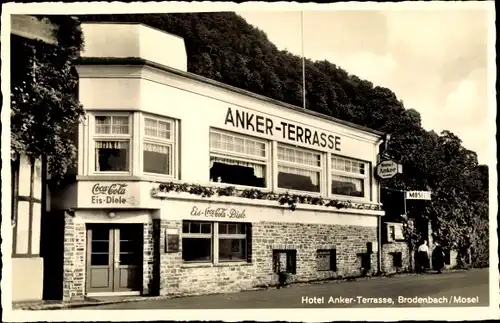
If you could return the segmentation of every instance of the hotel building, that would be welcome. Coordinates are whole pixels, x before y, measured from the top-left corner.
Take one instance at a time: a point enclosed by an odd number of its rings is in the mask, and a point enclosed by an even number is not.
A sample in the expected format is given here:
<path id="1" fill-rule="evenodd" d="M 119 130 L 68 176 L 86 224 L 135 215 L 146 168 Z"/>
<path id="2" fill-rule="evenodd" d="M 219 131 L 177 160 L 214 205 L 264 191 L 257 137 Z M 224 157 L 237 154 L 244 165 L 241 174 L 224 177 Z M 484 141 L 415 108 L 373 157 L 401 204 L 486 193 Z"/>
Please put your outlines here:
<path id="1" fill-rule="evenodd" d="M 382 264 L 394 248 L 383 248 L 380 196 L 380 184 L 374 171 L 385 134 L 239 89 L 187 72 L 187 57 L 183 39 L 140 24 L 83 23 L 85 48 L 76 66 L 79 77 L 79 99 L 86 111 L 85 121 L 80 124 L 77 138 L 78 164 L 70 182 L 50 193 L 50 214 L 42 220 L 42 228 L 50 228 L 50 234 L 42 235 L 42 250 L 51 250 L 44 255 L 44 287 L 66 300 L 109 295 L 188 295 L 238 291 L 278 284 L 279 272 L 285 272 L 289 281 L 306 281 L 364 275 L 393 270 L 392 264 Z"/>

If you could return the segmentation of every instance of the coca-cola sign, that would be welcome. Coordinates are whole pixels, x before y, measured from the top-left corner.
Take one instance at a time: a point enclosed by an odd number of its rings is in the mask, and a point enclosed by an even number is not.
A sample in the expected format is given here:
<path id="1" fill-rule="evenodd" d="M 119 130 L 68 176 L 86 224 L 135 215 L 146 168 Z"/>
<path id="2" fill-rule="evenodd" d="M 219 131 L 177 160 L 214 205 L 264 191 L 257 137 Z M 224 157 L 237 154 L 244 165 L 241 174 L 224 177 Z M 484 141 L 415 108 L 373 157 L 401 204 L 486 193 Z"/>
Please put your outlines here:
<path id="1" fill-rule="evenodd" d="M 91 204 L 126 204 L 128 199 L 126 195 L 128 191 L 127 188 L 128 184 L 122 183 L 107 183 L 105 184 L 97 183 L 92 186 L 91 193 L 92 193 Z"/>

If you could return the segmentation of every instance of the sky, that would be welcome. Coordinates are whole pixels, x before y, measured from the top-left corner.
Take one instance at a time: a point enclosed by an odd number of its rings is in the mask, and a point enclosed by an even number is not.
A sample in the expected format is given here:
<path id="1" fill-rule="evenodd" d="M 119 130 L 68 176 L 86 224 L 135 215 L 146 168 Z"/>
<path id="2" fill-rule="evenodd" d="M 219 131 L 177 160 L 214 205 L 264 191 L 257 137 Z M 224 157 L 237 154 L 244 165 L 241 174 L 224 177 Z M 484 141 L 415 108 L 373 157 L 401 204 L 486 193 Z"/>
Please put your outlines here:
<path id="1" fill-rule="evenodd" d="M 487 43 L 488 21 L 487 10 L 474 10 L 376 11 L 303 11 L 304 56 L 314 60 L 328 60 L 349 72 L 376 85 L 390 88 L 404 104 L 406 109 L 413 108 L 421 114 L 423 128 L 439 133 L 443 130 L 449 130 L 460 138 L 464 147 L 476 152 L 480 163 L 491 163 L 497 159 L 491 149 L 491 140 L 495 140 L 493 134 L 487 132 L 491 119 L 488 108 L 487 63 L 488 53 Z M 252 12 L 236 12 L 249 23 L 265 32 L 270 40 L 280 49 L 286 49 L 294 54 L 301 55 L 301 13 L 296 11 Z"/>

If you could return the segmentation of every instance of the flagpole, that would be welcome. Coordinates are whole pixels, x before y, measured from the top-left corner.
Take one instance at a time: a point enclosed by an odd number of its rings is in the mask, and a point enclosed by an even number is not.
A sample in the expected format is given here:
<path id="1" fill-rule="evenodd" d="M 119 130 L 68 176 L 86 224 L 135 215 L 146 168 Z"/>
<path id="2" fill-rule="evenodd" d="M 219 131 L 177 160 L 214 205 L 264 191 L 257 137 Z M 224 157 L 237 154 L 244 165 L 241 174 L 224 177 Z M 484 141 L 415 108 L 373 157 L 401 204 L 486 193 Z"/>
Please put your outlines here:
<path id="1" fill-rule="evenodd" d="M 303 102 L 303 107 L 305 110 L 306 106 L 306 97 L 305 78 L 305 64 L 304 49 L 304 45 L 303 18 L 303 11 L 301 11 L 301 45 L 302 65 L 302 82 Z"/>

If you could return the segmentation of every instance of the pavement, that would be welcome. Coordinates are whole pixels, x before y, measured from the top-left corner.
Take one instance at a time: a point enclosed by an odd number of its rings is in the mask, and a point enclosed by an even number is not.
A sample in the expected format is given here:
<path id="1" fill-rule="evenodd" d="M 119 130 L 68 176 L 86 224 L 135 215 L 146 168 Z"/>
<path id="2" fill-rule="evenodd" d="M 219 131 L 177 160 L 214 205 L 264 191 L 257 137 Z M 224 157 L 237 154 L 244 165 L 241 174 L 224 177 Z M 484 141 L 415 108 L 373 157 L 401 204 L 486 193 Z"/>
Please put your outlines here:
<path id="1" fill-rule="evenodd" d="M 111 309 L 238 309 L 261 308 L 341 308 L 364 307 L 392 307 L 463 306 L 489 306 L 489 278 L 488 269 L 473 269 L 466 271 L 452 271 L 439 274 L 432 273 L 424 274 L 416 274 L 388 277 L 377 277 L 352 281 L 330 281 L 321 283 L 292 285 L 279 289 L 272 289 L 223 294 L 174 298 L 144 298 L 138 301 L 131 301 L 102 305 L 94 304 L 86 309 L 106 310 Z"/>

